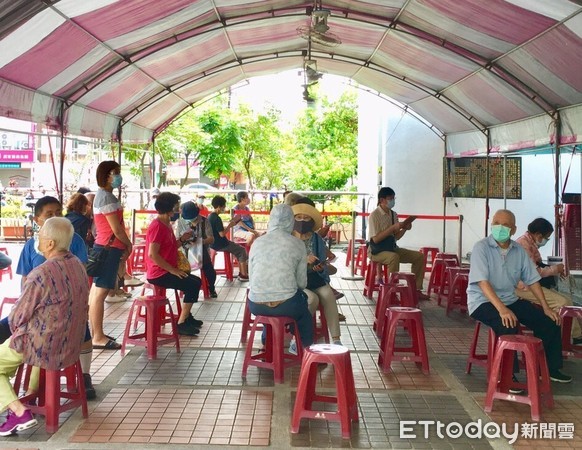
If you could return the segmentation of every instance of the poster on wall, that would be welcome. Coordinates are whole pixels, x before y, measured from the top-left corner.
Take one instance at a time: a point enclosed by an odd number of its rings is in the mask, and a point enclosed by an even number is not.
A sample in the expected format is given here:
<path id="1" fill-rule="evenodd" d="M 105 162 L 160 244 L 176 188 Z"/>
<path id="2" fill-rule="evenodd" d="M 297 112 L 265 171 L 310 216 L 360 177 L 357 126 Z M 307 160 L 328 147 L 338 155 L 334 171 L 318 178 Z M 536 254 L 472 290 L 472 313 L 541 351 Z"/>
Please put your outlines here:
<path id="1" fill-rule="evenodd" d="M 488 197 L 495 199 L 522 199 L 522 193 L 522 162 L 520 157 L 491 158 L 479 157 L 468 157 L 466 158 L 444 158 L 444 167 L 443 192 L 445 197 L 468 198 L 486 198 L 487 186 L 489 191 Z M 489 161 L 489 170 L 487 170 L 487 161 Z M 486 184 L 489 177 L 489 185 Z"/>

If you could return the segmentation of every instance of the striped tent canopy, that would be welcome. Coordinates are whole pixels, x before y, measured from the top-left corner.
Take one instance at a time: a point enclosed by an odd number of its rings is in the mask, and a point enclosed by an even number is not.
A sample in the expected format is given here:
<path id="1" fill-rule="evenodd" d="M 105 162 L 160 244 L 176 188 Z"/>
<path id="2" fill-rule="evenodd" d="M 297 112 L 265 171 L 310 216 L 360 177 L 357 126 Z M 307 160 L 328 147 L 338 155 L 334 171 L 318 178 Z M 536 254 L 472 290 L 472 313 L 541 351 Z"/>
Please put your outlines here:
<path id="1" fill-rule="evenodd" d="M 212 93 L 252 77 L 302 67 L 307 43 L 296 29 L 311 24 L 310 9 L 323 6 L 331 12 L 327 26 L 343 43 L 332 48 L 313 43 L 312 55 L 322 71 L 347 77 L 398 101 L 448 135 L 455 135 L 461 149 L 480 148 L 485 131 L 500 128 L 499 137 L 530 130 L 531 134 L 518 138 L 528 143 L 540 133 L 540 146 L 549 143 L 554 135 L 547 127 L 563 109 L 561 136 L 570 143 L 582 141 L 582 0 L 323 0 L 323 4 L 293 0 L 0 0 L 0 115 L 41 123 L 69 134 L 128 141 L 149 141 L 178 115 Z M 535 120 L 531 126 L 522 125 L 523 120 Z M 499 146 L 512 144 L 505 140 Z"/>

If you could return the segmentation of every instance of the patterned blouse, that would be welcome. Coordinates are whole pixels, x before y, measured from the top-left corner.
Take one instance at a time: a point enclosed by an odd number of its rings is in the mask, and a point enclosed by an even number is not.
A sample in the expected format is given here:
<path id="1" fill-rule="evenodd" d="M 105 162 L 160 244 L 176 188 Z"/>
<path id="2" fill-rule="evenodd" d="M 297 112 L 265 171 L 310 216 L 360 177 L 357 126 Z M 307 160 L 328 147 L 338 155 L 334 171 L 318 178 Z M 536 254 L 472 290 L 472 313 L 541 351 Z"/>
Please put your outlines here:
<path id="1" fill-rule="evenodd" d="M 29 273 L 23 286 L 19 300 L 10 313 L 9 320 L 12 333 L 10 347 L 22 355 L 25 363 L 47 369 L 54 370 L 67 367 L 75 363 L 79 357 L 81 345 L 84 339 L 87 320 L 89 288 L 85 268 L 78 258 L 69 252 L 65 255 L 49 259 Z"/>

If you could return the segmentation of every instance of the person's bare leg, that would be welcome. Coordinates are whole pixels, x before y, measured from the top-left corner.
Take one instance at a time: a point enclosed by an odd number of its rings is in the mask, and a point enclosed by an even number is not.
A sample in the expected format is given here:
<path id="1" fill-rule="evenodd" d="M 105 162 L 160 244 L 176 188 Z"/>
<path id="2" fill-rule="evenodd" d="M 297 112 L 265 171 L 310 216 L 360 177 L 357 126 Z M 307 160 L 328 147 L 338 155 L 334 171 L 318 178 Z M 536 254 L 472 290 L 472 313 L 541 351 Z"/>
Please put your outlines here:
<path id="1" fill-rule="evenodd" d="M 246 262 L 240 262 L 239 260 L 239 266 L 240 270 L 239 271 L 242 276 L 247 277 L 248 277 L 248 263 Z"/>
<path id="2" fill-rule="evenodd" d="M 178 320 L 178 324 L 180 324 L 186 321 L 190 315 L 191 310 L 193 306 L 193 303 L 182 303 L 182 309 L 181 314 Z"/>
<path id="3" fill-rule="evenodd" d="M 109 339 L 105 335 L 103 329 L 104 307 L 104 301 L 110 289 L 93 286 L 90 291 L 89 312 L 89 321 L 93 340 L 92 345 L 106 345 Z"/>

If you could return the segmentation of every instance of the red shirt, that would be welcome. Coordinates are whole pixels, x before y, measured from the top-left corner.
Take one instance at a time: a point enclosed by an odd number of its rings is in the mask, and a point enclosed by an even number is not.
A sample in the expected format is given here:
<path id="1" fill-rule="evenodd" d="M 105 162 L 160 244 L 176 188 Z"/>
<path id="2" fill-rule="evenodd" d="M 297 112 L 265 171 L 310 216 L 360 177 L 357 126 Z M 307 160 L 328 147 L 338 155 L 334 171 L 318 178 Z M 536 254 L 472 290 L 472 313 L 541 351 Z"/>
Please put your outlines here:
<path id="1" fill-rule="evenodd" d="M 209 213 L 210 213 L 208 208 L 204 205 L 198 204 L 199 212 L 200 215 L 204 217 L 208 217 Z"/>
<path id="2" fill-rule="evenodd" d="M 149 247 L 151 243 L 155 243 L 159 244 L 158 254 L 173 267 L 177 267 L 178 251 L 178 244 L 173 232 L 172 228 L 156 218 L 151 223 L 148 228 L 146 236 L 145 258 L 146 262 L 146 279 L 153 279 L 158 278 L 169 272 L 157 265 L 148 257 L 149 253 Z"/>

